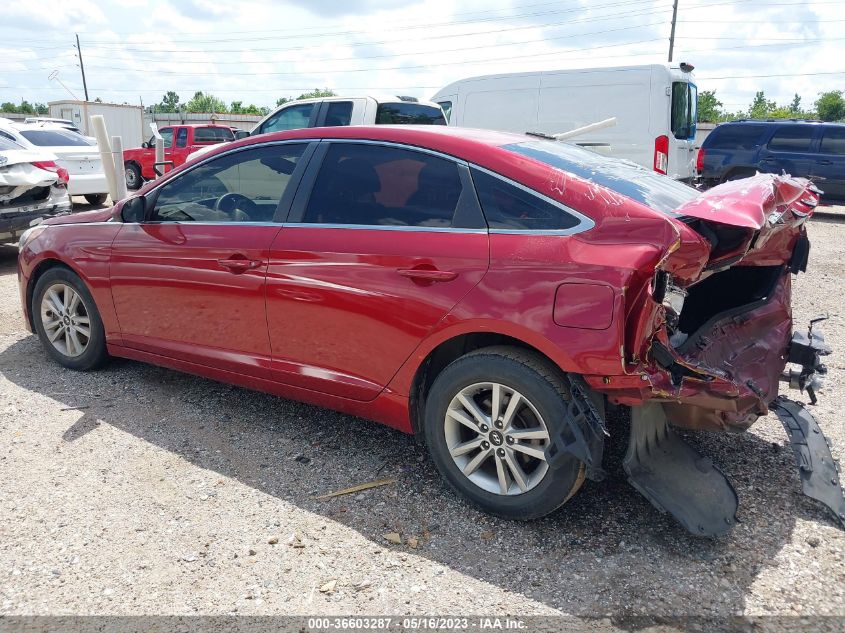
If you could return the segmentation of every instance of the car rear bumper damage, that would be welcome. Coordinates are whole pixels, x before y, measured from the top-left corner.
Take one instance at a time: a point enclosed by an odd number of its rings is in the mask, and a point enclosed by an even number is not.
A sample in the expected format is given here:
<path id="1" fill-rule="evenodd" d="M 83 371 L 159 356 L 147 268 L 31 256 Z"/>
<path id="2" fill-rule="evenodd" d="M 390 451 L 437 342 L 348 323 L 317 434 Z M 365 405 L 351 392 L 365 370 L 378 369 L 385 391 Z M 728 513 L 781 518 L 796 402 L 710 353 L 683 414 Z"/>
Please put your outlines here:
<path id="1" fill-rule="evenodd" d="M 842 524 L 845 505 L 836 467 L 818 424 L 803 406 L 778 395 L 781 383 L 807 393 L 813 404 L 825 370 L 822 358 L 832 350 L 812 322 L 806 332 L 794 332 L 791 305 L 791 275 L 806 270 L 809 248 L 805 225 L 817 202 L 819 193 L 805 180 L 765 174 L 712 189 L 679 210 L 679 238 L 653 272 L 647 285 L 624 288 L 628 300 L 623 365 L 626 371 L 618 375 L 585 375 L 589 388 L 605 395 L 609 402 L 632 408 L 631 436 L 624 464 L 630 483 L 662 511 L 669 512 L 694 535 L 711 536 L 725 533 L 735 523 L 736 492 L 718 468 L 683 442 L 670 426 L 693 430 L 744 432 L 761 416 L 774 412 L 782 421 L 798 458 L 805 493 L 829 506 Z M 573 416 L 569 426 L 581 424 L 580 435 L 588 437 L 593 431 Z"/>

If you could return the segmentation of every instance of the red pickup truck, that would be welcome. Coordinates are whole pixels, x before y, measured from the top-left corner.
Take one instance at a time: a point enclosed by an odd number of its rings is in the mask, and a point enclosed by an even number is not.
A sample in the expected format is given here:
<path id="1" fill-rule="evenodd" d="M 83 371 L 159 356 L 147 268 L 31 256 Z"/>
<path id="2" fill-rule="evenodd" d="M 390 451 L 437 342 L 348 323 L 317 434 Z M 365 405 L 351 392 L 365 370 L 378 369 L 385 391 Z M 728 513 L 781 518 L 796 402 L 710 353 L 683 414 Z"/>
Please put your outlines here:
<path id="1" fill-rule="evenodd" d="M 158 130 L 164 139 L 165 153 L 165 161 L 171 163 L 166 166 L 167 171 L 186 162 L 188 155 L 205 146 L 231 141 L 235 139 L 235 131 L 232 127 L 209 124 L 189 124 L 164 127 Z M 124 166 L 127 189 L 134 190 L 140 188 L 146 180 L 154 179 L 157 175 L 154 170 L 155 156 L 155 137 L 153 136 L 139 148 L 124 150 Z"/>

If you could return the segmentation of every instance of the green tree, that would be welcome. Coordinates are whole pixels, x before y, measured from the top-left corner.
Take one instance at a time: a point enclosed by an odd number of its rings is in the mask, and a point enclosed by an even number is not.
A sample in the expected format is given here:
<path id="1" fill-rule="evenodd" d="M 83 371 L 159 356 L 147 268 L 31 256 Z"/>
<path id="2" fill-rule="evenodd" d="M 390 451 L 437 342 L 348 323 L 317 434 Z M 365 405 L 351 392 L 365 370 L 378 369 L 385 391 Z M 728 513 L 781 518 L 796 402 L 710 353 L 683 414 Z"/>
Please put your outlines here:
<path id="1" fill-rule="evenodd" d="M 823 121 L 836 121 L 845 120 L 845 101 L 842 90 L 823 92 L 819 94 L 819 97 L 814 104 L 819 118 Z"/>
<path id="2" fill-rule="evenodd" d="M 290 101 L 291 101 L 291 99 L 286 97 L 282 97 L 276 100 L 276 107 L 278 107 Z"/>
<path id="3" fill-rule="evenodd" d="M 769 118 L 777 106 L 775 102 L 765 98 L 764 91 L 758 91 L 748 111 L 748 117 L 752 119 Z"/>
<path id="4" fill-rule="evenodd" d="M 156 107 L 156 111 L 167 113 L 174 113 L 179 111 L 180 107 L 180 99 L 178 94 L 173 91 L 168 91 L 163 97 L 160 103 Z"/>
<path id="5" fill-rule="evenodd" d="M 201 91 L 197 91 L 194 95 L 192 99 L 185 104 L 185 108 L 188 112 L 195 113 L 227 113 L 228 109 L 224 101 L 210 94 L 205 94 Z"/>
<path id="6" fill-rule="evenodd" d="M 337 96 L 335 92 L 328 88 L 322 89 L 317 88 L 313 91 L 301 94 L 297 99 L 304 99 L 319 98 Z"/>
<path id="7" fill-rule="evenodd" d="M 17 112 L 17 107 L 15 103 L 9 102 L 3 102 L 0 106 L 0 112 L 13 113 Z"/>
<path id="8" fill-rule="evenodd" d="M 705 91 L 699 92 L 697 101 L 698 105 L 697 110 L 698 114 L 697 119 L 700 122 L 718 122 L 724 114 L 722 110 L 723 103 L 717 99 L 715 91 Z"/>
<path id="9" fill-rule="evenodd" d="M 801 96 L 796 93 L 794 96 L 792 101 L 788 109 L 793 115 L 798 116 L 802 114 L 801 107 Z"/>

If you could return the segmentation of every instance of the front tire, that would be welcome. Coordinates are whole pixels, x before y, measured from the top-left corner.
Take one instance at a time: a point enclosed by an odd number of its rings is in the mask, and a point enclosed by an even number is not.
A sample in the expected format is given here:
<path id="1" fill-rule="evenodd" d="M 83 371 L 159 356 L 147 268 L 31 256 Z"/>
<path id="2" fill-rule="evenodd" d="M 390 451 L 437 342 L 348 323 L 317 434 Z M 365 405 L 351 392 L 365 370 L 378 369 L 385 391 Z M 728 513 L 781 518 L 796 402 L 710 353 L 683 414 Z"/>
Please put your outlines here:
<path id="1" fill-rule="evenodd" d="M 102 364 L 107 357 L 104 328 L 92 295 L 80 277 L 66 268 L 52 268 L 39 278 L 33 291 L 30 309 L 35 330 L 48 354 L 63 366 L 82 371 L 93 369 Z"/>
<path id="2" fill-rule="evenodd" d="M 136 163 L 125 163 L 125 177 L 127 189 L 132 190 L 138 190 L 143 184 L 143 180 L 140 168 Z"/>
<path id="3" fill-rule="evenodd" d="M 517 348 L 501 346 L 481 349 L 459 358 L 444 369 L 436 378 L 425 401 L 424 432 L 431 456 L 441 474 L 456 491 L 488 513 L 505 518 L 527 520 L 545 516 L 560 507 L 579 489 L 585 478 L 585 465 L 572 456 L 559 468 L 551 469 L 546 462 L 544 451 L 566 422 L 566 403 L 570 397 L 568 379 L 560 370 L 538 354 Z"/>

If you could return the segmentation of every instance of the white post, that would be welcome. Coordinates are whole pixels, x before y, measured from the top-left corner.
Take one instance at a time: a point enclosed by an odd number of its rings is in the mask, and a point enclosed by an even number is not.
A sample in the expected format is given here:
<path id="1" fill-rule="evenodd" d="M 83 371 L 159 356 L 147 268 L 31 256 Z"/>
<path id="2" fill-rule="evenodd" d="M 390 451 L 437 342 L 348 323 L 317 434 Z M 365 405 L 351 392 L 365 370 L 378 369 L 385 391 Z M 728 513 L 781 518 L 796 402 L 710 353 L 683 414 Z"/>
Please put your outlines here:
<path id="1" fill-rule="evenodd" d="M 121 136 L 112 136 L 112 156 L 116 179 L 118 198 L 112 200 L 113 205 L 119 200 L 126 198 L 128 194 L 125 177 L 122 141 Z"/>
<path id="2" fill-rule="evenodd" d="M 154 171 L 156 175 L 156 178 L 165 173 L 165 167 L 162 163 L 165 161 L 164 145 L 164 141 L 158 129 L 156 121 L 151 121 L 150 127 L 155 139 L 155 162 Z M 159 169 L 161 170 L 161 174 L 159 174 Z"/>
<path id="3" fill-rule="evenodd" d="M 113 203 L 120 199 L 118 195 L 117 184 L 114 161 L 108 136 L 104 118 L 102 115 L 92 115 L 90 119 L 98 146 L 102 164 L 109 188 L 109 194 Z M 123 174 L 122 168 L 120 173 Z"/>

